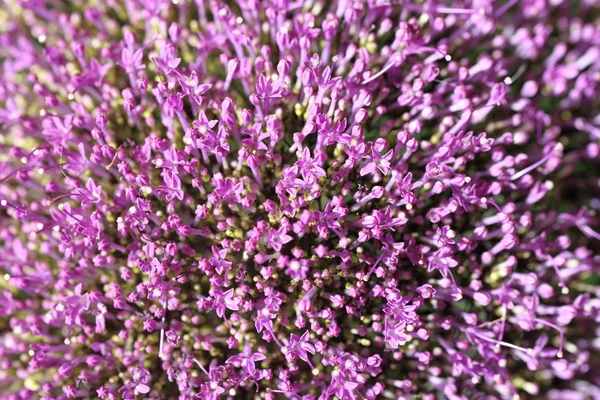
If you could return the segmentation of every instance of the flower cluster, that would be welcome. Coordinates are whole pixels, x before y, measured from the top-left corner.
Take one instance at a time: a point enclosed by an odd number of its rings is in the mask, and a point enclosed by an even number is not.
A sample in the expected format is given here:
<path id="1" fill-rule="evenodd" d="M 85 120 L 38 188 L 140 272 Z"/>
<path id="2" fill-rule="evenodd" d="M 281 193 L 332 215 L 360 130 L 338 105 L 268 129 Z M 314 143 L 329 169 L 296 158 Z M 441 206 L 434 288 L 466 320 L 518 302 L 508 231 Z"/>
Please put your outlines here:
<path id="1" fill-rule="evenodd" d="M 135 0 L 113 1 L 3 0 L 0 10 L 0 396 L 6 399 L 124 398 L 353 400 L 358 399 L 600 399 L 600 232 L 600 39 L 600 3 L 595 0 L 332 0 Z"/>

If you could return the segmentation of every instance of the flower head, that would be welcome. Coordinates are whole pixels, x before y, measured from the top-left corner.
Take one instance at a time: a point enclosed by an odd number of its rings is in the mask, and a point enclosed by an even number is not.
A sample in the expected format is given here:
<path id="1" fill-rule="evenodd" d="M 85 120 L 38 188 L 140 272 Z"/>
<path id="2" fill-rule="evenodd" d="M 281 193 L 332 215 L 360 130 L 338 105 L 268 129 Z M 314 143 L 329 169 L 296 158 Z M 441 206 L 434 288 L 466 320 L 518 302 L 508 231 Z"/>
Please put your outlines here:
<path id="1" fill-rule="evenodd" d="M 327 399 L 600 398 L 596 354 L 599 318 L 599 232 L 600 78 L 599 3 L 595 1 L 400 1 L 114 0 L 109 2 L 21 0 L 4 2 L 0 16 L 0 394 L 8 399 L 41 398 L 262 398 Z"/>

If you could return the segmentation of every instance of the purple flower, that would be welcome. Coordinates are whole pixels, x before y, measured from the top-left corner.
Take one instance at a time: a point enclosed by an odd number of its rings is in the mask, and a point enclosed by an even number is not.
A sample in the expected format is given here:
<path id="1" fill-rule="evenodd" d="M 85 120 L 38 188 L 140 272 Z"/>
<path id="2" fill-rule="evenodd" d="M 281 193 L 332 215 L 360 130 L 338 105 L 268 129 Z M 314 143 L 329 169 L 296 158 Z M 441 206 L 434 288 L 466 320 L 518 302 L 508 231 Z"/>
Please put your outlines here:
<path id="1" fill-rule="evenodd" d="M 232 266 L 233 262 L 226 261 L 226 257 L 228 252 L 227 249 L 223 249 L 219 250 L 216 246 L 212 246 L 213 258 L 210 259 L 210 263 L 217 272 L 217 273 L 221 274 Z"/>
<path id="2" fill-rule="evenodd" d="M 225 393 L 225 389 L 223 387 L 219 386 L 217 382 L 211 382 L 202 386 L 201 390 L 194 396 L 199 399 L 213 400 L 217 400 L 221 398 L 221 394 Z"/>
<path id="3" fill-rule="evenodd" d="M 67 377 L 68 376 L 72 374 L 73 368 L 74 367 L 72 363 L 65 363 L 58 368 L 58 373 L 63 376 Z"/>
<path id="4" fill-rule="evenodd" d="M 85 188 L 77 188 L 72 192 L 74 197 L 82 199 L 81 204 L 83 206 L 89 204 L 98 204 L 101 200 L 102 188 L 98 185 L 96 183 L 93 179 L 89 178 L 86 183 Z"/>
<path id="5" fill-rule="evenodd" d="M 331 383 L 327 389 L 326 394 L 328 396 L 336 395 L 339 399 L 350 400 L 354 400 L 358 397 L 355 396 L 355 390 L 359 387 L 358 383 L 348 381 L 339 373 L 333 377 Z"/>
<path id="6" fill-rule="evenodd" d="M 266 356 L 260 353 L 242 353 L 229 358 L 226 360 L 226 364 L 238 363 L 242 365 L 241 366 L 245 374 L 251 377 L 254 377 L 256 372 L 256 367 L 255 362 L 265 360 Z"/>
<path id="7" fill-rule="evenodd" d="M 298 337 L 297 335 L 293 334 L 290 335 L 289 345 L 287 347 L 287 352 L 286 356 L 289 361 L 289 358 L 297 357 L 309 363 L 308 354 L 306 353 L 315 354 L 315 348 L 313 344 L 308 343 L 309 337 L 309 333 L 307 330 L 302 336 Z"/>
<path id="8" fill-rule="evenodd" d="M 166 337 L 168 342 L 173 345 L 178 345 L 179 341 L 181 337 L 180 333 L 177 332 L 173 330 L 169 330 L 165 332 Z"/>
<path id="9" fill-rule="evenodd" d="M 386 320 L 385 327 L 385 337 L 386 341 L 392 349 L 397 349 L 401 345 L 408 341 L 409 337 L 405 332 L 406 328 L 406 322 L 402 321 L 394 324 Z"/>
<path id="10" fill-rule="evenodd" d="M 277 252 L 281 251 L 282 247 L 294 239 L 291 236 L 287 235 L 287 231 L 284 226 L 277 230 L 273 229 L 270 229 L 266 238 L 266 242 Z"/>
<path id="11" fill-rule="evenodd" d="M 225 310 L 227 309 L 235 311 L 239 310 L 239 301 L 234 297 L 234 289 L 230 289 L 223 293 L 223 292 L 217 290 L 213 291 L 214 305 L 217 315 L 221 318 L 223 318 L 225 314 Z"/>
<path id="12" fill-rule="evenodd" d="M 363 176 L 371 173 L 378 169 L 383 175 L 387 175 L 390 170 L 390 161 L 392 157 L 393 152 L 392 150 L 388 151 L 385 155 L 381 156 L 380 153 L 383 149 L 382 150 L 382 144 L 378 143 L 372 147 L 371 152 L 371 156 L 366 164 L 362 167 L 360 171 L 360 175 Z"/>

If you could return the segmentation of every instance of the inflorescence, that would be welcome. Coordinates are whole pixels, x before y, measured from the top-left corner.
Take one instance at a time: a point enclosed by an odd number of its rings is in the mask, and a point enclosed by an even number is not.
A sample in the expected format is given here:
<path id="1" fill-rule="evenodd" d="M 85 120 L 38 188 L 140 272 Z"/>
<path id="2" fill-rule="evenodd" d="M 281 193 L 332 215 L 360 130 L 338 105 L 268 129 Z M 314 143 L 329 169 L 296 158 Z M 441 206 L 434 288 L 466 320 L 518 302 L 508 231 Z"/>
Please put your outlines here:
<path id="1" fill-rule="evenodd" d="M 0 396 L 6 399 L 119 398 L 361 400 L 384 399 L 600 399 L 600 274 L 600 167 L 600 3 L 596 0 L 458 0 L 266 0 L 109 0 L 1 0 L 0 13 Z"/>

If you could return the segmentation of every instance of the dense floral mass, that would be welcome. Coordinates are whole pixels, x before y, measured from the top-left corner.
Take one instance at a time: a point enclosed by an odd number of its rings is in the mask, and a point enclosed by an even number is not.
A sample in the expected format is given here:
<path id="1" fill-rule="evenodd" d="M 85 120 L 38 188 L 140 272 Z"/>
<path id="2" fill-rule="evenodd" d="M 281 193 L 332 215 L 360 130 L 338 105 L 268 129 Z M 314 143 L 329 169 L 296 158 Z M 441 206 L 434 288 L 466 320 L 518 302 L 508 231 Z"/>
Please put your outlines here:
<path id="1" fill-rule="evenodd" d="M 0 393 L 4 399 L 133 398 L 170 399 L 526 399 L 600 399 L 600 217 L 600 11 L 600 1 L 534 0 L 509 1 L 295 0 L 172 0 L 2 0 L 0 14 Z"/>

